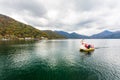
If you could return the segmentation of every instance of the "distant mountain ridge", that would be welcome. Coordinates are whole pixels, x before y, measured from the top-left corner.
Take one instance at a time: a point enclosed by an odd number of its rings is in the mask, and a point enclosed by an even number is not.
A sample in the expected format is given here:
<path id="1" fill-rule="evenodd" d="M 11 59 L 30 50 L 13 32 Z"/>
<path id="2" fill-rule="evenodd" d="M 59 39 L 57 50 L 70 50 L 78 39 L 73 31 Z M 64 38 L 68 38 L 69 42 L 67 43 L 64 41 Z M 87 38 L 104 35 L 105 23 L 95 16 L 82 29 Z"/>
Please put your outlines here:
<path id="1" fill-rule="evenodd" d="M 90 38 L 99 39 L 120 39 L 120 31 L 110 32 L 112 31 L 106 30 L 97 34 L 95 34 L 91 36 L 90 37 Z"/>
<path id="2" fill-rule="evenodd" d="M 113 34 L 113 32 L 106 30 L 97 34 L 95 34 L 89 37 L 94 38 L 104 38 L 112 34 Z"/>
<path id="3" fill-rule="evenodd" d="M 55 39 L 53 38 L 58 39 L 61 38 L 59 39 L 63 39 L 67 38 L 63 35 L 61 35 L 51 30 L 43 30 L 41 31 L 47 33 L 49 39 Z"/>
<path id="4" fill-rule="evenodd" d="M 63 31 L 53 31 L 55 32 L 66 37 L 66 38 L 73 39 L 77 39 L 84 38 L 85 39 L 90 37 L 83 35 L 73 32 L 74 33 L 70 33 Z"/>
<path id="5" fill-rule="evenodd" d="M 108 30 L 104 30 L 104 31 L 97 34 L 94 34 L 91 36 L 82 35 L 74 32 L 73 33 L 69 33 L 64 31 L 54 31 L 57 33 L 66 37 L 66 38 L 73 39 L 82 39 L 80 38 L 85 39 L 120 39 L 120 31 L 118 31 L 112 32 Z"/>
<path id="6" fill-rule="evenodd" d="M 0 14 L 0 39 L 11 39 L 26 38 L 35 38 L 40 39 L 42 36 L 42 38 L 44 37 L 50 39 L 66 39 L 64 38 L 73 39 L 120 39 L 120 31 L 110 32 L 112 31 L 106 30 L 97 34 L 91 35 L 93 36 L 88 36 L 76 33 L 77 32 L 70 33 L 63 31 L 58 31 L 46 30 L 42 31 L 35 28 L 29 25 L 27 25 L 18 21 L 15 20 L 7 16 Z"/>

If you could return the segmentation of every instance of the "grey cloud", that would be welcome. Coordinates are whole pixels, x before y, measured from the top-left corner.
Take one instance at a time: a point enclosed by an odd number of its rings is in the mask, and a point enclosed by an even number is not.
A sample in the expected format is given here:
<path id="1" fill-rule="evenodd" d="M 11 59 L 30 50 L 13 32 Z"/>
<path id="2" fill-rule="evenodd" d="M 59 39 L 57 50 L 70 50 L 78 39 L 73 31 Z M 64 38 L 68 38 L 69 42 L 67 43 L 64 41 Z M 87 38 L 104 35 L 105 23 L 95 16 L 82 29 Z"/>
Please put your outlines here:
<path id="1" fill-rule="evenodd" d="M 83 29 L 95 29 L 99 30 L 108 29 L 119 29 L 120 24 L 118 22 L 120 17 L 119 14 L 120 14 L 119 7 L 120 7 L 119 5 L 120 1 L 118 0 L 103 0 L 105 1 L 99 0 L 50 0 L 52 1 L 44 0 L 7 0 L 0 0 L 0 13 L 5 13 L 8 15 L 13 14 L 11 15 L 16 15 L 20 17 L 29 24 L 36 27 L 36 26 L 41 28 L 44 27 L 52 29 L 62 29 L 66 31 L 75 31 Z M 42 22 L 38 19 L 43 18 L 47 20 L 48 21 L 47 24 L 42 24 Z M 48 13 L 52 11 L 52 10 L 56 12 L 54 17 L 54 12 L 50 17 L 49 18 Z M 110 20 L 111 23 L 107 22 Z M 55 4 L 53 3 L 57 3 L 57 5 Z M 46 2 L 51 2 L 49 3 Z M 109 27 L 106 26 L 111 26 Z M 52 6 L 51 4 L 52 2 Z M 19 18 L 18 19 L 19 21 Z"/>
<path id="2" fill-rule="evenodd" d="M 91 23 L 96 22 L 96 20 L 92 19 L 88 20 L 82 21 L 75 25 L 78 26 L 85 26 L 90 24 Z"/>
<path id="3" fill-rule="evenodd" d="M 88 11 L 93 10 L 97 7 L 98 8 L 100 6 L 101 2 L 100 0 L 74 0 L 74 3 L 76 7 L 76 10 L 81 11 Z"/>
<path id="4" fill-rule="evenodd" d="M 9 1 L 11 0 L 7 1 L 9 0 L 4 0 L 1 5 L 2 5 L 3 8 L 7 10 L 13 12 L 11 11 L 18 13 L 18 12 L 21 13 L 28 12 L 29 14 L 28 15 L 40 17 L 45 15 L 44 14 L 46 13 L 46 10 L 42 4 L 37 2 L 33 0 L 13 0 L 13 2 Z"/>

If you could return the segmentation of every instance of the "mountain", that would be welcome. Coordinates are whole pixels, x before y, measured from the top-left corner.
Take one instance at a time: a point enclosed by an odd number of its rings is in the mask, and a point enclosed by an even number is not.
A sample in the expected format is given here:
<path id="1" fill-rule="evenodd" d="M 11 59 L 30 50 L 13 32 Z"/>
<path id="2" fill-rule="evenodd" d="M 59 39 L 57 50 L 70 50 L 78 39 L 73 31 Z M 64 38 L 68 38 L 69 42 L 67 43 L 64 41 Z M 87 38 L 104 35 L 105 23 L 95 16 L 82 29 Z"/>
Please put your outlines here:
<path id="1" fill-rule="evenodd" d="M 54 31 L 48 30 L 42 31 L 35 28 L 29 25 L 22 23 L 11 18 L 7 16 L 0 14 L 0 40 L 3 39 L 12 39 L 10 40 L 18 39 L 22 39 L 20 38 L 24 39 L 28 38 L 28 39 L 32 38 L 30 39 L 39 39 L 43 38 L 54 39 L 61 39 L 65 38 L 74 39 L 87 39 L 91 38 L 95 39 L 93 38 L 98 39 L 109 39 L 113 38 L 117 39 L 119 38 L 120 40 L 120 31 L 113 32 L 106 30 L 100 33 L 92 35 L 93 36 L 87 36 L 83 35 L 73 32 L 74 33 L 70 33 L 63 31 Z"/>
<path id="2" fill-rule="evenodd" d="M 120 31 L 113 32 L 106 30 L 102 32 L 101 33 L 95 34 L 91 36 L 90 37 L 90 38 L 103 39 L 105 38 L 106 39 L 110 38 L 108 39 L 115 38 L 120 38 Z"/>
<path id="3" fill-rule="evenodd" d="M 120 31 L 115 31 L 117 32 L 112 32 L 114 33 L 106 37 L 109 38 L 120 39 Z"/>
<path id="4" fill-rule="evenodd" d="M 53 38 L 58 39 L 65 39 L 66 37 L 55 32 L 50 30 L 44 30 L 42 31 L 48 34 L 48 38 L 51 39 L 55 39 Z"/>
<path id="5" fill-rule="evenodd" d="M 70 34 L 68 32 L 62 31 L 53 31 L 55 32 L 66 37 L 66 38 L 70 38 Z"/>
<path id="6" fill-rule="evenodd" d="M 120 31 L 118 31 L 112 32 L 108 30 L 104 30 L 104 31 L 97 34 L 95 34 L 91 36 L 87 36 L 75 33 L 76 32 L 70 33 L 63 31 L 53 31 L 59 34 L 64 36 L 69 39 L 82 39 L 80 38 L 85 39 L 120 39 Z"/>
<path id="7" fill-rule="evenodd" d="M 44 32 L 33 27 L 29 25 L 27 25 L 18 21 L 15 20 L 7 16 L 0 14 L 0 39 L 13 39 L 11 40 L 18 39 L 22 39 L 20 38 L 25 39 L 25 38 L 34 39 L 41 39 L 41 36 L 43 39 L 43 37 L 52 39 L 57 37 L 53 36 L 51 36 L 46 32 Z M 62 36 L 60 37 L 60 36 L 56 38 L 64 38 Z M 57 35 L 55 32 L 54 35 Z"/>
<path id="8" fill-rule="evenodd" d="M 86 39 L 90 37 L 83 35 L 82 35 L 74 32 L 70 34 L 72 36 L 70 38 L 80 39 L 83 38 L 81 39 Z"/>
<path id="9" fill-rule="evenodd" d="M 34 39 L 38 39 L 39 38 L 40 39 L 41 37 L 45 37 L 49 36 L 45 33 L 37 29 L 32 27 L 32 26 L 24 24 L 13 19 L 7 16 L 0 14 L 0 39 L 13 39 L 11 40 L 16 39 L 22 39 L 20 38 L 24 39 L 30 37 L 28 38 Z"/>
<path id="10" fill-rule="evenodd" d="M 102 32 L 97 34 L 92 35 L 91 38 L 104 38 L 112 34 L 112 32 L 107 30 L 106 30 Z"/>
<path id="11" fill-rule="evenodd" d="M 74 33 L 70 33 L 63 31 L 53 31 L 55 32 L 66 37 L 66 38 L 73 39 L 79 39 L 83 38 L 81 39 L 86 38 L 84 39 L 89 38 L 88 36 L 77 34 L 79 33 L 72 32 Z"/>

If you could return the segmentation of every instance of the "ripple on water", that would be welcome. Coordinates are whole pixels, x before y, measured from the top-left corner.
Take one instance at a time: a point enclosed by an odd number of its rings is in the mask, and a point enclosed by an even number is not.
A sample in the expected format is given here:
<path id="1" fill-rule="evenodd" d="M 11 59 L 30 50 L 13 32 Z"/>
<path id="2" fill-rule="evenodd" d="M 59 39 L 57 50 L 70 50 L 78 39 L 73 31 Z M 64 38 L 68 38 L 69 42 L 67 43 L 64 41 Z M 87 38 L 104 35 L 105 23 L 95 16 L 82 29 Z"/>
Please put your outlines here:
<path id="1" fill-rule="evenodd" d="M 13 44 L 7 45 L 7 43 L 4 45 L 0 46 L 0 80 L 120 80 L 120 53 L 118 46 L 119 48 L 120 46 L 117 44 L 112 44 L 116 42 L 116 40 L 95 40 L 91 39 L 93 40 L 87 40 L 91 42 L 91 43 L 95 43 L 96 47 L 97 45 L 99 49 L 95 49 L 95 50 L 92 54 L 84 53 L 79 52 L 79 47 L 81 46 L 77 43 L 80 43 L 80 40 L 62 40 L 64 41 L 58 40 L 50 40 L 42 41 L 34 43 L 35 42 L 29 44 L 29 43 L 24 42 L 17 44 Z M 119 40 L 117 40 L 117 42 L 118 44 Z M 100 45 L 103 43 L 104 43 L 104 45 Z M 113 46 L 115 47 L 110 47 Z"/>

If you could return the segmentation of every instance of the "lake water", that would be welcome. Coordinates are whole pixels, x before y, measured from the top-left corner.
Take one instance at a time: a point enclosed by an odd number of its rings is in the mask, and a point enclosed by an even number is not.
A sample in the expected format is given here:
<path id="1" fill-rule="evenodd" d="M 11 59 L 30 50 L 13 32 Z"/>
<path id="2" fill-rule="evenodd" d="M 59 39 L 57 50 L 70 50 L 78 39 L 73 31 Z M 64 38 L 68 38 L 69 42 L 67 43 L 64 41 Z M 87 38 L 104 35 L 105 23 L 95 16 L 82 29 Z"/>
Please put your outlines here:
<path id="1" fill-rule="evenodd" d="M 67 39 L 65 40 L 52 40 L 32 41 L 6 41 L 0 42 L 0 80 L 120 80 L 120 40 L 118 39 L 87 39 L 85 40 L 86 42 L 94 44 L 96 48 L 94 52 L 88 53 L 81 52 L 79 51 L 80 45 L 80 40 L 78 39 Z"/>

